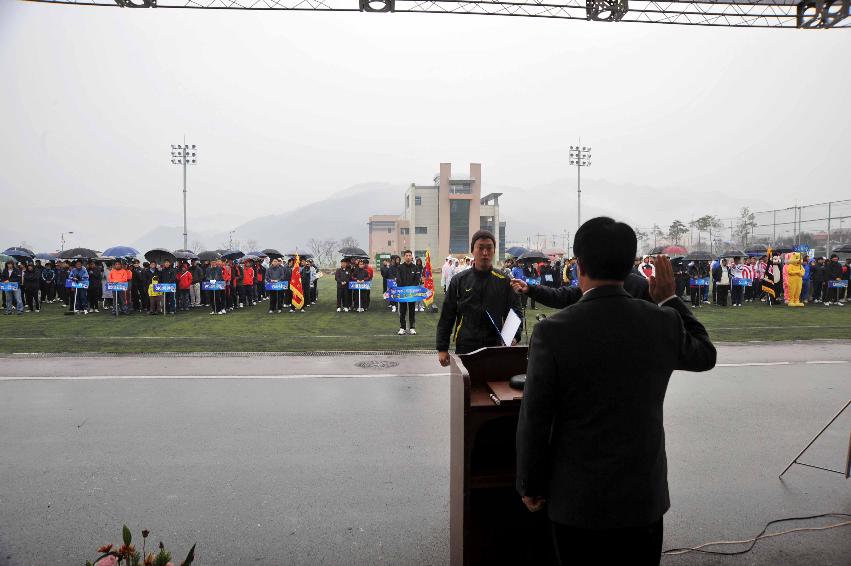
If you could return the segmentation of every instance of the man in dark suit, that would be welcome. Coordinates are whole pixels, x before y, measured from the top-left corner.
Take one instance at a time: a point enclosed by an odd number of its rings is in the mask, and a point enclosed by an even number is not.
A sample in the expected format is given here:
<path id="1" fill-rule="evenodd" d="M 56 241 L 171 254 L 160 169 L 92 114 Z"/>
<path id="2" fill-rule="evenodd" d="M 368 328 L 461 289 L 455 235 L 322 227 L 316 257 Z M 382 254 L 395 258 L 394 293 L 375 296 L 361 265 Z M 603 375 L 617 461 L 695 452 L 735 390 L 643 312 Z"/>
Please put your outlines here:
<path id="1" fill-rule="evenodd" d="M 632 268 L 637 243 L 634 231 L 628 225 L 603 217 L 589 220 L 576 233 L 574 244 L 579 266 L 579 285 L 583 294 L 578 302 L 541 322 L 535 328 L 531 340 L 526 382 L 517 432 L 517 489 L 531 512 L 545 508 L 552 523 L 556 552 L 560 564 L 598 564 L 659 565 L 662 540 L 662 517 L 669 507 L 663 421 L 663 403 L 669 379 L 674 370 L 705 371 L 715 367 L 716 352 L 705 330 L 676 294 L 673 270 L 667 257 L 656 262 L 656 275 L 649 280 L 649 293 L 653 301 L 635 300 L 624 289 L 624 282 Z"/>

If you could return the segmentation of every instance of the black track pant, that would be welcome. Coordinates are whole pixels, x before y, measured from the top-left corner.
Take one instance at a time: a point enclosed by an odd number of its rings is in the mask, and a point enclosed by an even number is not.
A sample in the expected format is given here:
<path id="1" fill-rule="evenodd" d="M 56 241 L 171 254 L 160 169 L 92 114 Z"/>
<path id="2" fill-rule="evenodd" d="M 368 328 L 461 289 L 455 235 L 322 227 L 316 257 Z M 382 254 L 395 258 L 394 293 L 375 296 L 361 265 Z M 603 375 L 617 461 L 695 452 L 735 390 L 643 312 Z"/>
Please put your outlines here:
<path id="1" fill-rule="evenodd" d="M 415 328 L 415 308 L 416 302 L 400 302 L 398 304 L 400 316 L 400 328 L 406 328 L 406 313 L 409 314 L 410 320 L 410 328 L 413 329 Z"/>

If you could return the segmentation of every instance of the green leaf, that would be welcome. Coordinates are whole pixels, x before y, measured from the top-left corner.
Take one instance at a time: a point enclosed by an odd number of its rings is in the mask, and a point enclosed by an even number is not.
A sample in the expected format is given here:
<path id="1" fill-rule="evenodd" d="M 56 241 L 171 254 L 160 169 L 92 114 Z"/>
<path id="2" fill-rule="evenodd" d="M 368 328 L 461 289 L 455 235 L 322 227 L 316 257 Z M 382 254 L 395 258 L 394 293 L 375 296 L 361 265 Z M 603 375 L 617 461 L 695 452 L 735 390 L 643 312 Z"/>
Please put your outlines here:
<path id="1" fill-rule="evenodd" d="M 163 549 L 159 551 L 159 552 L 155 558 L 154 566 L 164 566 L 171 561 L 171 553 Z"/>
<path id="2" fill-rule="evenodd" d="M 125 525 L 124 524 L 122 533 L 123 537 L 123 541 L 125 545 L 127 545 L 131 544 L 132 538 L 131 532 L 130 532 L 129 528 Z"/>
<path id="3" fill-rule="evenodd" d="M 181 565 L 182 566 L 190 566 L 194 560 L 194 553 L 197 543 L 192 545 L 194 546 L 190 549 L 190 550 L 186 558 Z"/>
<path id="4" fill-rule="evenodd" d="M 86 561 L 86 565 L 84 566 L 93 566 L 91 562 L 90 561 Z"/>

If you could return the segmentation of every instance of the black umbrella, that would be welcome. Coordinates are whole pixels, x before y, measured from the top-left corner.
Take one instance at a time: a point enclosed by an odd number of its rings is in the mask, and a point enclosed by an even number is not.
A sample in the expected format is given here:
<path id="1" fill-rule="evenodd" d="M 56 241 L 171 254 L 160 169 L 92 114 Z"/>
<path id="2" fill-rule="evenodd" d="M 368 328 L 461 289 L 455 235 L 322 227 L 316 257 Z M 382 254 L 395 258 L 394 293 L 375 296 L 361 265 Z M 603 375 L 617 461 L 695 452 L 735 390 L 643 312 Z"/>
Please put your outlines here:
<path id="1" fill-rule="evenodd" d="M 647 255 L 656 255 L 664 253 L 663 251 L 666 246 L 658 246 L 653 248 L 652 248 Z"/>
<path id="2" fill-rule="evenodd" d="M 845 244 L 833 249 L 833 253 L 851 253 L 851 243 L 847 243 L 849 244 Z"/>
<path id="3" fill-rule="evenodd" d="M 263 255 L 264 254 L 271 259 L 279 259 L 283 257 L 282 253 L 275 249 L 266 249 L 262 250 Z"/>
<path id="4" fill-rule="evenodd" d="M 66 250 L 60 253 L 59 256 L 62 259 L 93 259 L 98 257 L 100 255 L 95 250 L 84 248 L 71 248 L 73 249 Z"/>
<path id="5" fill-rule="evenodd" d="M 727 250 L 718 257 L 722 258 L 741 257 L 747 256 L 746 252 L 736 249 L 730 249 L 732 250 Z"/>
<path id="6" fill-rule="evenodd" d="M 522 254 L 517 260 L 521 262 L 532 263 L 548 262 L 549 260 L 548 256 L 539 250 L 531 250 Z"/>
<path id="7" fill-rule="evenodd" d="M 346 257 L 368 257 L 368 254 L 363 249 L 356 247 L 345 247 L 337 251 L 341 254 Z"/>
<path id="8" fill-rule="evenodd" d="M 238 250 L 226 250 L 223 252 L 221 252 L 222 258 L 226 259 L 235 260 L 242 258 L 245 254 Z"/>
<path id="9" fill-rule="evenodd" d="M 775 255 L 779 254 L 790 253 L 794 251 L 792 247 L 786 246 L 778 246 L 777 248 L 773 248 L 772 250 L 772 254 Z"/>
<path id="10" fill-rule="evenodd" d="M 518 257 L 525 253 L 529 251 L 527 248 L 520 246 L 513 246 L 505 250 L 505 254 L 511 255 L 515 257 Z"/>
<path id="11" fill-rule="evenodd" d="M 18 247 L 11 247 L 2 252 L 6 255 L 11 256 L 22 261 L 26 259 L 30 259 L 34 258 L 35 254 L 30 250 L 26 248 Z"/>
<path id="12" fill-rule="evenodd" d="M 708 252 L 704 251 L 693 251 L 688 254 L 682 258 L 684 262 L 685 261 L 712 261 L 716 259 L 714 255 Z"/>
<path id="13" fill-rule="evenodd" d="M 766 245 L 762 244 L 754 244 L 745 250 L 746 254 L 752 256 L 758 256 L 767 254 L 768 249 Z"/>
<path id="14" fill-rule="evenodd" d="M 195 260 L 200 259 L 198 255 L 193 252 L 189 250 L 175 250 L 174 255 L 177 259 L 188 260 Z"/>
<path id="15" fill-rule="evenodd" d="M 221 254 L 216 251 L 203 251 L 198 254 L 198 259 L 205 261 L 211 261 L 221 259 Z"/>
<path id="16" fill-rule="evenodd" d="M 313 258 L 313 254 L 312 254 L 308 252 L 302 252 L 297 249 L 294 251 L 288 252 L 286 255 L 289 257 L 294 257 L 297 255 L 302 259 L 306 259 Z"/>
<path id="17" fill-rule="evenodd" d="M 144 256 L 148 261 L 153 262 L 160 264 L 167 260 L 173 263 L 176 259 L 175 255 L 170 251 L 166 249 L 159 248 L 155 248 L 145 253 Z"/>

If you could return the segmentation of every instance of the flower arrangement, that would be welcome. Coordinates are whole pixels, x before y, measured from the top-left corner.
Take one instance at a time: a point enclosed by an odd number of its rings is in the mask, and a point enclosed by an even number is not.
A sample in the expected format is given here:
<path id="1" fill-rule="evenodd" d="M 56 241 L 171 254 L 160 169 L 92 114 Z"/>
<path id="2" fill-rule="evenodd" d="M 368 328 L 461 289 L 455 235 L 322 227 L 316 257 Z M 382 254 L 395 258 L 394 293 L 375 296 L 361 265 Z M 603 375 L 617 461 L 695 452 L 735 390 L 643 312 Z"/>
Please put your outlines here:
<path id="1" fill-rule="evenodd" d="M 159 542 L 158 553 L 146 553 L 146 542 L 150 533 L 147 529 L 142 531 L 143 540 L 141 554 L 132 543 L 132 535 L 128 527 L 124 525 L 122 531 L 123 544 L 117 548 L 112 544 L 104 545 L 98 549 L 99 556 L 94 562 L 86 561 L 86 566 L 174 566 L 171 553 L 165 549 L 163 543 Z M 193 545 L 181 566 L 190 566 L 194 560 L 195 545 Z"/>

